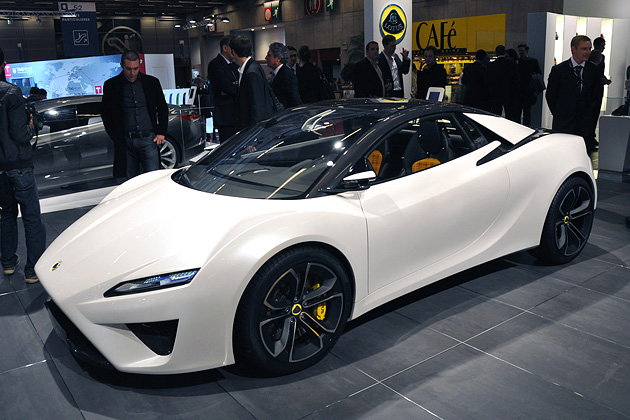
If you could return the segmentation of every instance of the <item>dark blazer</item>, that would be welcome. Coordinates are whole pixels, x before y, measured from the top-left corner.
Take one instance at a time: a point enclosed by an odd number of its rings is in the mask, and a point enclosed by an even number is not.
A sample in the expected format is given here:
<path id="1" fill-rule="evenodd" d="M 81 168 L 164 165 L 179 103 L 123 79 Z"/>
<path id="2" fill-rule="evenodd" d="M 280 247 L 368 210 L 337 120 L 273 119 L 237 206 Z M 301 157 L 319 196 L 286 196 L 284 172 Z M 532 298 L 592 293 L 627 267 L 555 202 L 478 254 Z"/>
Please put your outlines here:
<path id="1" fill-rule="evenodd" d="M 486 74 L 486 84 L 488 92 L 488 96 L 490 105 L 501 105 L 516 104 L 516 97 L 518 93 L 519 83 L 518 67 L 516 62 L 501 56 L 492 62 L 488 63 Z"/>
<path id="2" fill-rule="evenodd" d="M 533 93 L 531 83 L 533 73 L 540 74 L 542 73 L 537 59 L 529 57 L 524 59 L 519 59 L 517 66 L 519 73 L 519 91 L 518 93 L 520 101 L 526 103 L 535 103 L 536 98 Z"/>
<path id="3" fill-rule="evenodd" d="M 597 86 L 599 82 L 599 73 L 597 67 L 591 62 L 585 62 L 582 77 L 583 82 L 581 92 L 578 86 L 576 77 L 570 59 L 569 59 L 553 67 L 549 76 L 546 94 L 546 99 L 553 116 L 552 129 L 555 131 L 579 135 L 585 138 L 586 142 L 590 146 L 594 130 L 592 114 L 598 91 Z"/>
<path id="4" fill-rule="evenodd" d="M 377 72 L 372 64 L 366 56 L 365 58 L 357 63 L 354 68 L 354 77 L 353 79 L 355 95 L 356 98 L 383 97 L 383 84 Z"/>
<path id="5" fill-rule="evenodd" d="M 238 126 L 239 130 L 252 125 L 258 122 L 272 117 L 274 113 L 270 91 L 270 87 L 262 67 L 251 58 L 246 65 L 241 79 L 237 98 L 238 106 Z"/>
<path id="6" fill-rule="evenodd" d="M 228 64 L 220 53 L 208 64 L 208 79 L 210 83 L 215 107 L 213 116 L 215 125 L 236 126 L 237 122 L 237 115 L 236 100 L 238 92 L 238 66 L 234 63 Z"/>
<path id="7" fill-rule="evenodd" d="M 446 87 L 447 78 L 446 71 L 443 65 L 437 63 L 430 67 L 425 66 L 422 71 L 417 71 L 417 91 L 416 98 L 422 100 L 426 99 L 426 97 L 429 87 Z"/>
<path id="8" fill-rule="evenodd" d="M 386 92 L 386 96 L 402 97 L 404 96 L 404 92 L 403 75 L 409 73 L 411 63 L 411 59 L 407 58 L 401 61 L 398 55 L 394 53 L 393 58 L 396 63 L 398 71 L 399 81 L 400 79 L 401 92 L 394 94 L 392 85 L 392 89 Z M 383 75 L 384 84 L 391 83 L 393 82 L 393 76 L 390 68 L 389 63 L 384 53 L 382 51 L 379 55 L 378 62 L 379 67 Z"/>
<path id="9" fill-rule="evenodd" d="M 302 104 L 302 101 L 299 94 L 298 83 L 298 79 L 291 69 L 285 65 L 282 65 L 273 79 L 271 86 L 275 95 L 280 102 L 287 108 Z"/>
<path id="10" fill-rule="evenodd" d="M 462 84 L 467 87 L 464 96 L 464 104 L 475 107 L 479 109 L 488 110 L 488 103 L 487 94 L 485 86 L 485 80 L 486 68 L 480 62 L 476 61 L 475 62 L 466 66 L 463 71 Z"/>
<path id="11" fill-rule="evenodd" d="M 104 83 L 101 114 L 105 130 L 114 142 L 114 177 L 126 177 L 126 148 L 124 130 L 124 98 L 123 87 L 126 82 L 122 71 L 120 74 L 109 79 Z M 169 110 L 159 80 L 152 76 L 140 72 L 138 77 L 142 85 L 149 115 L 153 127 L 154 133 L 166 136 L 167 132 Z"/>
<path id="12" fill-rule="evenodd" d="M 319 71 L 313 63 L 307 62 L 301 66 L 297 65 L 296 71 L 298 82 L 299 94 L 303 103 L 310 103 L 319 101 L 323 99 L 321 92 L 321 81 L 319 77 Z"/>

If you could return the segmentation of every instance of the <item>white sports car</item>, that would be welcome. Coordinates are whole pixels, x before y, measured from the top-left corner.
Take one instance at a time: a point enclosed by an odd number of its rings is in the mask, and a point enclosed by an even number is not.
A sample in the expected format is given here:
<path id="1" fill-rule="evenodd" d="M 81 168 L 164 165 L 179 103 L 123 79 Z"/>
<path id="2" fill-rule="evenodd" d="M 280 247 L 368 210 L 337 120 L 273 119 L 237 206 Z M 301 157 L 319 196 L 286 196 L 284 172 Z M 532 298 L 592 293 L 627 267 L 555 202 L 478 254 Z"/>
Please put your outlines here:
<path id="1" fill-rule="evenodd" d="M 453 274 L 516 251 L 530 249 L 539 258 L 556 263 L 567 263 L 580 253 L 589 237 L 597 198 L 590 160 L 581 137 L 537 131 L 472 108 L 424 101 L 340 100 L 293 108 L 236 135 L 190 168 L 150 172 L 124 183 L 58 237 L 39 260 L 35 270 L 52 300 L 47 304 L 60 332 L 78 357 L 107 364 L 120 371 L 157 374 L 190 372 L 241 362 L 279 375 L 300 370 L 322 359 L 343 332 L 345 323 L 395 298 Z"/>

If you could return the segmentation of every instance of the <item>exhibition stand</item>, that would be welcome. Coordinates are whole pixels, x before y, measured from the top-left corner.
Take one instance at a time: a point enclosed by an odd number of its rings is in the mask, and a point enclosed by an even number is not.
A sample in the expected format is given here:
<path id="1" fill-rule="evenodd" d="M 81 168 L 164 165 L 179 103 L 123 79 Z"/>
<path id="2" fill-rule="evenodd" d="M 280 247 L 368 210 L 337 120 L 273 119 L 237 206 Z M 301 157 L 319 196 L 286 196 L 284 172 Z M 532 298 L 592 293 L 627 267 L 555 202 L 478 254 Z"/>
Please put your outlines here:
<path id="1" fill-rule="evenodd" d="M 599 169 L 608 171 L 619 172 L 630 171 L 630 116 L 602 116 L 599 120 Z"/>

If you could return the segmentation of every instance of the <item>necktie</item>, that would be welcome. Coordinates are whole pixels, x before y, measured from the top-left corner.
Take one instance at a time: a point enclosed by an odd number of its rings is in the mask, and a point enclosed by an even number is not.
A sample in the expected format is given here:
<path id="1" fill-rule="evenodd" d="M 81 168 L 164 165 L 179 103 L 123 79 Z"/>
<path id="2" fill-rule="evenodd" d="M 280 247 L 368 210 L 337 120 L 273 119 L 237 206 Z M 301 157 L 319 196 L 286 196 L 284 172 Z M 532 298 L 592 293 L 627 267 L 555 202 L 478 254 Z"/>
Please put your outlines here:
<path id="1" fill-rule="evenodd" d="M 582 91 L 582 79 L 581 74 L 583 67 L 581 66 L 575 66 L 574 69 L 577 80 L 577 85 L 579 93 L 580 92 Z"/>

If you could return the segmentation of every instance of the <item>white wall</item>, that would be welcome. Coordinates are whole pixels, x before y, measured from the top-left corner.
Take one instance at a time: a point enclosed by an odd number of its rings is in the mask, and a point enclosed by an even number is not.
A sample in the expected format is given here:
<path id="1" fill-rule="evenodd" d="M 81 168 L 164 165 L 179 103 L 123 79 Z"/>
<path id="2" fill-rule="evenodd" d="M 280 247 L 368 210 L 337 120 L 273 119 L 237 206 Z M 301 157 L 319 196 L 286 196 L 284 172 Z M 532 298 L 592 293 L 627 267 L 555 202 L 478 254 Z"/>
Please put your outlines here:
<path id="1" fill-rule="evenodd" d="M 158 78 L 163 89 L 174 89 L 177 87 L 175 81 L 174 58 L 173 54 L 144 54 L 146 73 Z"/>

